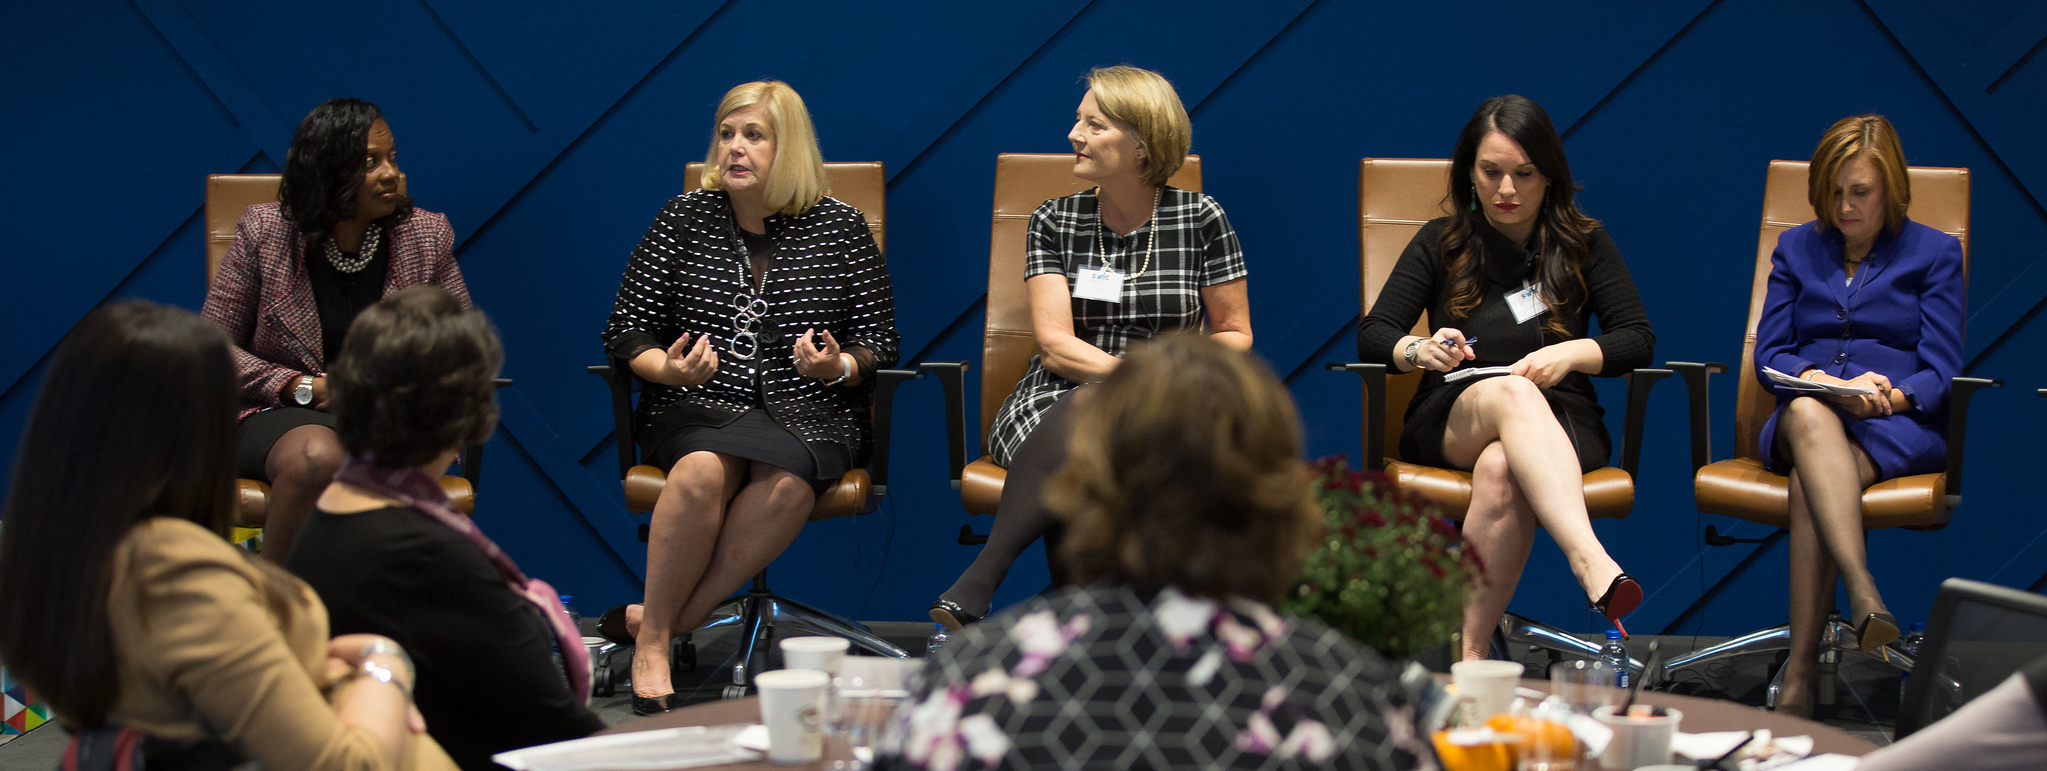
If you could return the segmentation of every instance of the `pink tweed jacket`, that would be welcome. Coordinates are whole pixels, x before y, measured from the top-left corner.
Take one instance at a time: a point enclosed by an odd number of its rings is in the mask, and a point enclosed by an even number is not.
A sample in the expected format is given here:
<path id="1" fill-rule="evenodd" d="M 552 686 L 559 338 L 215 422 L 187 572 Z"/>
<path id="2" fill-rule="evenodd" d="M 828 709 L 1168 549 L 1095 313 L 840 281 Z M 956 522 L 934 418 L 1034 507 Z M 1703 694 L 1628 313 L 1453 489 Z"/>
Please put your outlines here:
<path id="1" fill-rule="evenodd" d="M 221 262 L 202 309 L 202 316 L 228 334 L 240 375 L 241 399 L 238 420 L 267 407 L 280 407 L 283 386 L 304 374 L 320 375 L 326 371 L 320 319 L 304 263 L 306 240 L 280 210 L 276 202 L 251 205 L 238 222 L 235 241 Z M 383 291 L 384 297 L 413 284 L 432 283 L 445 289 L 465 307 L 473 306 L 452 251 L 453 235 L 445 215 L 414 208 L 412 214 L 386 234 L 390 247 L 390 269 Z"/>

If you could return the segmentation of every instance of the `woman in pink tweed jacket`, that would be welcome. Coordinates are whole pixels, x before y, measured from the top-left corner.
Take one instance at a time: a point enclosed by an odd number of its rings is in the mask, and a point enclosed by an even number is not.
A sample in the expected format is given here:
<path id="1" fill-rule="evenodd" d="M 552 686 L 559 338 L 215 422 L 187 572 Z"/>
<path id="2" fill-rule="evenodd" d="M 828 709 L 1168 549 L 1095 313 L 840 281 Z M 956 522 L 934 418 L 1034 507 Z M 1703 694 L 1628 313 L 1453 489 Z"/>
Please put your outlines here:
<path id="1" fill-rule="evenodd" d="M 326 366 L 329 353 L 338 351 L 355 313 L 403 287 L 425 283 L 438 284 L 466 307 L 472 304 L 452 253 L 453 233 L 444 215 L 414 208 L 404 194 L 392 132 L 375 105 L 355 99 L 333 99 L 317 107 L 301 122 L 288 151 L 278 202 L 251 206 L 240 219 L 234 244 L 223 257 L 201 315 L 229 335 L 240 376 L 240 476 L 268 481 L 272 488 L 264 522 L 243 524 L 265 527 L 265 553 L 281 565 L 289 555 L 296 530 L 344 457 L 326 411 Z"/>

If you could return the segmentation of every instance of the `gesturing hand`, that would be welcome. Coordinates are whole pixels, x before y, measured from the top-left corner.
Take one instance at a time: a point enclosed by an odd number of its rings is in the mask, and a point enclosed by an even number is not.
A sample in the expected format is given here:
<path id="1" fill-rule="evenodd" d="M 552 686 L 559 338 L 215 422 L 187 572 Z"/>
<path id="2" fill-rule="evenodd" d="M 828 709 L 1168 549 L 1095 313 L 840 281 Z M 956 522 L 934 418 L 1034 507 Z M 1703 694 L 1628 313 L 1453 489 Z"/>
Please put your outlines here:
<path id="1" fill-rule="evenodd" d="M 693 346 L 689 344 L 690 336 L 685 331 L 667 351 L 667 370 L 672 380 L 663 384 L 674 386 L 691 386 L 706 382 L 716 373 L 718 366 L 717 352 L 710 345 L 708 335 L 700 335 Z"/>
<path id="2" fill-rule="evenodd" d="M 844 374 L 843 364 L 840 360 L 840 346 L 828 330 L 806 329 L 794 342 L 794 363 L 798 373 L 806 377 L 833 380 Z M 813 331 L 824 341 L 822 347 L 812 343 Z"/>

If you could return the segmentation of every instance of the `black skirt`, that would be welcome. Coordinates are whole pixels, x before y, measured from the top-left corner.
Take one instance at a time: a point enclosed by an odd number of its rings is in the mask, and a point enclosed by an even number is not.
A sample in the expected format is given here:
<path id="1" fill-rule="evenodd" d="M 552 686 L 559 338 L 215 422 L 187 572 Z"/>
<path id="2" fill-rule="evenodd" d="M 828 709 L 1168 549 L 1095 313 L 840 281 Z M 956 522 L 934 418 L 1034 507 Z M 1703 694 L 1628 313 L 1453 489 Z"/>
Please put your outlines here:
<path id="1" fill-rule="evenodd" d="M 1457 467 L 1444 458 L 1442 445 L 1449 415 L 1458 397 L 1468 388 L 1485 378 L 1476 378 L 1455 383 L 1445 384 L 1416 396 L 1407 409 L 1399 442 L 1400 458 L 1406 462 L 1445 468 Z M 1573 444 L 1582 473 L 1611 464 L 1611 442 L 1603 421 L 1603 412 L 1596 402 L 1571 393 L 1545 388 L 1542 392 L 1558 422 Z"/>
<path id="2" fill-rule="evenodd" d="M 238 454 L 238 474 L 240 478 L 270 481 L 266 470 L 268 454 L 285 433 L 305 425 L 318 425 L 332 429 L 335 425 L 332 414 L 302 407 L 277 407 L 254 413 L 241 421 Z"/>
<path id="3" fill-rule="evenodd" d="M 687 425 L 676 428 L 651 455 L 650 459 L 659 469 L 671 469 L 683 457 L 692 452 L 712 452 L 769 464 L 809 481 L 814 491 L 821 492 L 839 480 L 818 480 L 818 464 L 811 452 L 796 436 L 776 423 L 764 409 L 756 407 L 724 426 Z"/>

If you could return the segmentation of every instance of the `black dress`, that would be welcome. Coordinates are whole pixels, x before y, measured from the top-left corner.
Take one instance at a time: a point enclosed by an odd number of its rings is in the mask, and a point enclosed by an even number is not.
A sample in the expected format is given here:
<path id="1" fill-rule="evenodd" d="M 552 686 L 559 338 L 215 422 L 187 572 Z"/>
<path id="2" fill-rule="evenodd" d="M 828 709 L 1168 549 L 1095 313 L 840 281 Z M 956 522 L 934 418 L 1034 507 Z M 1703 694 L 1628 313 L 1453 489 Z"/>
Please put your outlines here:
<path id="1" fill-rule="evenodd" d="M 1509 366 L 1540 347 L 1587 337 L 1591 318 L 1597 318 L 1601 333 L 1591 336 L 1603 353 L 1602 377 L 1618 376 L 1652 363 L 1654 334 L 1619 250 L 1603 227 L 1593 229 L 1581 271 L 1585 284 L 1585 299 L 1558 319 L 1567 333 L 1563 337 L 1544 329 L 1548 312 L 1517 324 L 1504 296 L 1536 278 L 1534 256 L 1480 220 L 1476 230 L 1485 243 L 1486 261 L 1479 266 L 1481 301 L 1466 318 L 1452 319 L 1447 309 L 1450 291 L 1448 273 L 1438 248 L 1438 237 L 1450 220 L 1441 218 L 1428 222 L 1407 245 L 1357 332 L 1359 360 L 1397 366 L 1394 347 L 1426 310 L 1430 329 L 1452 326 L 1480 342 L 1473 347 L 1477 357 L 1461 367 Z M 1445 384 L 1443 372 L 1425 372 L 1406 413 L 1399 449 L 1403 461 L 1435 466 L 1453 466 L 1443 456 L 1441 439 L 1456 397 L 1481 378 Z M 1542 392 L 1559 422 L 1572 440 L 1582 472 L 1609 465 L 1612 445 L 1589 376 L 1575 371 Z"/>
<path id="2" fill-rule="evenodd" d="M 577 699 L 553 659 L 553 628 L 534 605 L 512 591 L 502 574 L 475 544 L 425 514 L 411 509 L 393 507 L 349 514 L 314 511 L 303 526 L 300 542 L 321 547 L 294 549 L 287 566 L 312 587 L 326 606 L 332 634 L 373 633 L 391 637 L 405 648 L 418 668 L 414 698 L 434 738 L 463 769 L 496 769 L 489 756 L 507 750 L 587 736 L 605 725 Z"/>

